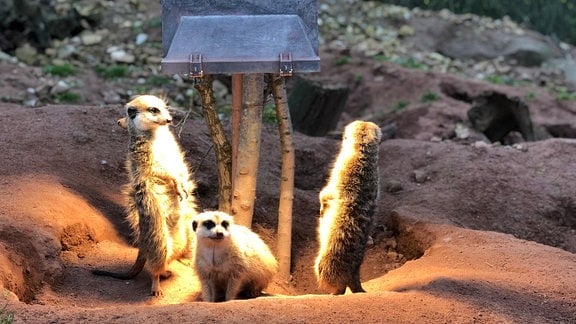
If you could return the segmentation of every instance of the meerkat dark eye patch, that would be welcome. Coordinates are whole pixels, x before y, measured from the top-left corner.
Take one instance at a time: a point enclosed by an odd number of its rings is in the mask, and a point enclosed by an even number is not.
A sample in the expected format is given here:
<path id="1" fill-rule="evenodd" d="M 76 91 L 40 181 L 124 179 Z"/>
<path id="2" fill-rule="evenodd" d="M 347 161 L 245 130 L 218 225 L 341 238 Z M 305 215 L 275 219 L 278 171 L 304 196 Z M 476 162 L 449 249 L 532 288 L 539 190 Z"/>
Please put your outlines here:
<path id="1" fill-rule="evenodd" d="M 198 226 L 198 225 L 197 221 L 193 221 L 192 223 L 192 227 L 193 231 L 197 231 L 196 230 Z"/>
<path id="2" fill-rule="evenodd" d="M 203 222 L 203 226 L 207 229 L 209 230 L 215 227 L 216 225 L 214 221 L 210 220 L 207 220 Z"/>
<path id="3" fill-rule="evenodd" d="M 227 221 L 223 221 L 221 224 L 221 225 L 224 229 L 228 229 L 229 225 L 229 222 Z"/>
<path id="4" fill-rule="evenodd" d="M 128 117 L 131 119 L 134 119 L 138 111 L 137 108 L 133 107 L 128 107 L 127 110 Z"/>
<path id="5" fill-rule="evenodd" d="M 156 114 L 160 113 L 160 109 L 159 109 L 155 107 L 149 107 L 148 110 L 151 113 Z"/>

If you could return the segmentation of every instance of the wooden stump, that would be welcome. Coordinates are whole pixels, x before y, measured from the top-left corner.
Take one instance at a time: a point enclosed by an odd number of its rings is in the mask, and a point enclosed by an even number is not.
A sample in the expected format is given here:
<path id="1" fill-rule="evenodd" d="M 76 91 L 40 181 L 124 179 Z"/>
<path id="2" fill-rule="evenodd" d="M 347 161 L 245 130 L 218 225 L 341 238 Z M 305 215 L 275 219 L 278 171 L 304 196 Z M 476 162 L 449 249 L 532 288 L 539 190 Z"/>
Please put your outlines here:
<path id="1" fill-rule="evenodd" d="M 323 136 L 335 129 L 341 114 L 345 107 L 349 92 L 348 86 L 344 85 L 325 84 L 319 81 L 315 81 L 299 77 L 295 77 L 293 86 L 288 101 L 291 116 L 294 129 L 302 133 L 312 136 Z"/>

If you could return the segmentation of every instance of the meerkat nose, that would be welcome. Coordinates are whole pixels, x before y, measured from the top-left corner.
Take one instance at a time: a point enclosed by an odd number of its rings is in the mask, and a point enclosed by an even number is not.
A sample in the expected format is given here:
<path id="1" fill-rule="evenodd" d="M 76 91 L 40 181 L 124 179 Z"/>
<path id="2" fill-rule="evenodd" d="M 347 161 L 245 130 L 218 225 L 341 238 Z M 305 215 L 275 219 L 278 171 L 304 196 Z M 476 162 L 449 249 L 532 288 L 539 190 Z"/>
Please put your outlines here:
<path id="1" fill-rule="evenodd" d="M 172 119 L 167 119 L 166 122 L 168 124 L 170 124 L 172 121 Z"/>
<path id="2" fill-rule="evenodd" d="M 223 238 L 224 234 L 221 232 L 217 232 L 216 235 L 218 239 L 219 239 Z"/>

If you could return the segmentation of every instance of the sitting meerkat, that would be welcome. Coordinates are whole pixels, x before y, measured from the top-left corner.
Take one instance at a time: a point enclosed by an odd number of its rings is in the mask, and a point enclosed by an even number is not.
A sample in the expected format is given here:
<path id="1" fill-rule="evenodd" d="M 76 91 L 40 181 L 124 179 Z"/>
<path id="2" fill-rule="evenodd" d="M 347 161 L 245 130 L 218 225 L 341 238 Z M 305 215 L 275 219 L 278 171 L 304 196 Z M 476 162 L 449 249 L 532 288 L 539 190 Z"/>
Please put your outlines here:
<path id="1" fill-rule="evenodd" d="M 330 290 L 334 295 L 344 294 L 347 287 L 354 293 L 366 291 L 361 287 L 360 276 L 360 269 L 364 256 L 367 242 L 369 238 L 376 201 L 379 195 L 379 187 L 378 160 L 381 131 L 377 125 L 371 122 L 355 121 L 345 126 L 341 148 L 331 171 L 327 185 L 322 189 L 319 195 L 320 205 L 320 215 L 318 229 L 319 251 L 315 264 L 315 271 L 320 288 Z"/>
<path id="2" fill-rule="evenodd" d="M 91 273 L 122 279 L 130 279 L 139 274 L 146 264 L 152 278 L 151 292 L 152 296 L 161 296 L 160 277 L 167 277 L 172 274 L 166 268 L 172 260 L 181 260 L 185 263 L 192 258 L 195 242 L 189 225 L 193 216 L 197 214 L 197 203 L 192 193 L 196 185 L 190 178 L 190 172 L 182 151 L 169 127 L 172 119 L 164 101 L 156 96 L 144 95 L 137 97 L 126 105 L 126 116 L 118 121 L 119 125 L 126 128 L 129 134 L 129 151 L 126 165 L 130 182 L 124 189 L 127 208 L 127 219 L 134 234 L 138 247 L 138 256 L 132 268 L 126 274 L 94 269 Z"/>
<path id="3" fill-rule="evenodd" d="M 224 212 L 216 211 L 208 211 L 196 215 L 192 222 L 192 227 L 196 234 L 197 248 L 196 246 L 195 269 L 202 285 L 202 300 L 209 302 L 216 302 L 233 300 L 239 297 L 253 298 L 261 295 L 261 291 L 267 287 L 277 270 L 277 261 L 268 247 L 259 236 L 246 227 L 234 224 L 232 217 Z"/>

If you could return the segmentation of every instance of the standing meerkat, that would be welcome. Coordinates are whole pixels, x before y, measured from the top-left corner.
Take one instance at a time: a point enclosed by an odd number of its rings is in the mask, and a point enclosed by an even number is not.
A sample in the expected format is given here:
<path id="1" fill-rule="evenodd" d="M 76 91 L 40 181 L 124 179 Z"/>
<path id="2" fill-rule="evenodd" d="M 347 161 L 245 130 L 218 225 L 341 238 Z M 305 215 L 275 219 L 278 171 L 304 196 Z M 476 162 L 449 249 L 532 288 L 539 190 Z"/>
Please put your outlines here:
<path id="1" fill-rule="evenodd" d="M 132 230 L 138 246 L 138 256 L 132 268 L 125 274 L 93 269 L 92 274 L 109 276 L 121 279 L 130 279 L 139 274 L 146 265 L 152 279 L 151 292 L 152 296 L 161 296 L 160 277 L 166 278 L 172 274 L 167 269 L 168 264 L 174 260 L 193 258 L 194 236 L 190 228 L 190 222 L 197 213 L 197 203 L 192 193 L 196 185 L 190 178 L 190 172 L 181 149 L 169 127 L 172 120 L 164 101 L 157 97 L 149 95 L 142 95 L 129 102 L 126 106 L 126 117 L 118 123 L 127 129 L 129 134 L 129 151 L 126 164 L 130 182 L 124 189 L 126 200 L 127 219 Z"/>
<path id="2" fill-rule="evenodd" d="M 266 244 L 261 240 L 259 236 L 246 227 L 234 224 L 231 216 L 223 212 L 217 211 L 209 211 L 197 215 L 193 220 L 192 227 L 196 233 L 197 241 L 195 264 L 195 268 L 202 286 L 202 300 L 209 302 L 229 301 L 241 296 L 249 298 L 258 297 L 268 285 L 277 271 L 277 261 Z"/>
<path id="3" fill-rule="evenodd" d="M 319 251 L 315 264 L 315 272 L 320 287 L 329 291 L 335 295 L 344 294 L 347 287 L 354 293 L 366 291 L 361 287 L 360 276 L 360 268 L 363 261 L 366 246 L 372 225 L 372 220 L 379 191 L 378 159 L 381 136 L 380 128 L 373 122 L 355 121 L 345 126 L 341 147 L 330 174 L 327 184 L 321 191 L 319 195 L 320 203 L 320 215 L 318 229 Z"/>

